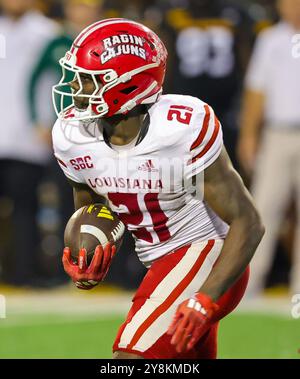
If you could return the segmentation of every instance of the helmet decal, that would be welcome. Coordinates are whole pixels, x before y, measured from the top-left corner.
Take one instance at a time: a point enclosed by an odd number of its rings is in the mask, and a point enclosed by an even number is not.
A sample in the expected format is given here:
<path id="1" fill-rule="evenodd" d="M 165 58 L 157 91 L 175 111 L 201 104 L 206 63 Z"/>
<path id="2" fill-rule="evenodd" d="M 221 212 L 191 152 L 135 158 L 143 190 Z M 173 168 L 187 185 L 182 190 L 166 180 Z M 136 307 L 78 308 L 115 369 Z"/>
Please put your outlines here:
<path id="1" fill-rule="evenodd" d="M 120 35 L 115 35 L 107 38 L 103 40 L 104 48 L 105 48 L 104 52 L 103 52 L 100 57 L 102 65 L 107 62 L 111 59 L 117 56 L 122 55 L 127 55 L 129 54 L 134 55 L 146 60 L 146 51 L 144 48 L 144 40 L 140 37 L 128 34 L 122 34 Z"/>

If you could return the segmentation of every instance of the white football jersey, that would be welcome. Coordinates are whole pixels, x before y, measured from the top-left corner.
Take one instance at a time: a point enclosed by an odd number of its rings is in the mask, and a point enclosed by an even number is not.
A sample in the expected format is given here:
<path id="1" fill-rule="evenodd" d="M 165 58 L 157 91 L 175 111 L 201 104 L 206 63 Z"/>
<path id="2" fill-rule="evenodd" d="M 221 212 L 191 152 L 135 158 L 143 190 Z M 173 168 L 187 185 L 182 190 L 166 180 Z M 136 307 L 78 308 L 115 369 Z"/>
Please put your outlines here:
<path id="1" fill-rule="evenodd" d="M 200 100 L 191 96 L 173 95 L 163 95 L 149 110 L 143 125 L 144 136 L 136 145 L 134 141 L 125 146 L 114 146 L 105 141 L 101 128 L 95 123 L 85 124 L 79 121 L 72 121 L 72 113 L 68 121 L 57 121 L 53 129 L 53 143 L 55 156 L 66 176 L 75 182 L 87 184 L 93 191 L 107 199 L 111 208 L 125 224 L 135 239 L 137 253 L 141 262 L 148 266 L 156 259 L 182 246 L 198 241 L 225 238 L 228 231 L 228 225 L 221 220 L 203 200 L 203 171 L 219 157 L 223 143 L 221 126 L 211 107 Z"/>

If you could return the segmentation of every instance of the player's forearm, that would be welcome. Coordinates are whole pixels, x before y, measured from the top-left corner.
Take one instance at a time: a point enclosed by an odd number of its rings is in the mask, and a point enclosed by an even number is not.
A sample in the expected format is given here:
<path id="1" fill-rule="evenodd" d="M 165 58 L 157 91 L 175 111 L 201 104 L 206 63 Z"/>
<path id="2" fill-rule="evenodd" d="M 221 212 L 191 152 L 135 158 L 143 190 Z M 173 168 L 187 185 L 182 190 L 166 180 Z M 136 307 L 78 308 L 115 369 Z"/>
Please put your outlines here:
<path id="1" fill-rule="evenodd" d="M 245 270 L 254 254 L 256 249 L 262 238 L 264 233 L 264 228 L 258 215 L 254 211 L 254 214 L 235 219 L 231 224 L 228 234 L 226 238 L 219 258 L 203 286 L 199 290 L 199 292 L 203 292 L 211 297 L 215 301 L 230 288 Z"/>
<path id="2" fill-rule="evenodd" d="M 106 200 L 104 197 L 97 194 L 93 191 L 86 185 L 85 184 L 77 183 L 68 179 L 69 184 L 73 187 L 73 195 L 75 211 L 82 207 L 88 205 L 98 203 L 106 204 Z"/>
<path id="3" fill-rule="evenodd" d="M 87 205 L 98 203 L 106 204 L 106 199 L 103 197 L 89 191 L 79 191 L 75 189 L 73 189 L 73 194 L 75 210 Z"/>
<path id="4" fill-rule="evenodd" d="M 240 132 L 240 138 L 258 138 L 261 126 L 263 120 L 264 102 L 264 97 L 263 93 L 251 91 L 252 90 L 245 90 L 240 120 L 241 127 Z"/>

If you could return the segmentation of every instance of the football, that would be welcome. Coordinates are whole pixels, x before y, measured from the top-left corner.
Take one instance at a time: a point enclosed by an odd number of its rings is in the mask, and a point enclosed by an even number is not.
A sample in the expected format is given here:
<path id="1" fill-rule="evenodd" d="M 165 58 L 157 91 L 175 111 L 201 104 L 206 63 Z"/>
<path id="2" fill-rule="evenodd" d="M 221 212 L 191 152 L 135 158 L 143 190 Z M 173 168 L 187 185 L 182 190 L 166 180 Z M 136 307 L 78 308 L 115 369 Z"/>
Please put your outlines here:
<path id="1" fill-rule="evenodd" d="M 85 206 L 79 209 L 72 215 L 67 224 L 65 229 L 64 238 L 65 247 L 69 247 L 74 261 L 77 262 L 78 254 L 81 248 L 85 248 L 87 252 L 87 263 L 90 264 L 97 245 L 101 244 L 104 247 L 107 242 L 113 243 L 116 247 L 116 252 L 121 247 L 125 226 L 118 217 L 110 208 L 103 204 L 98 203 L 89 206 Z"/>

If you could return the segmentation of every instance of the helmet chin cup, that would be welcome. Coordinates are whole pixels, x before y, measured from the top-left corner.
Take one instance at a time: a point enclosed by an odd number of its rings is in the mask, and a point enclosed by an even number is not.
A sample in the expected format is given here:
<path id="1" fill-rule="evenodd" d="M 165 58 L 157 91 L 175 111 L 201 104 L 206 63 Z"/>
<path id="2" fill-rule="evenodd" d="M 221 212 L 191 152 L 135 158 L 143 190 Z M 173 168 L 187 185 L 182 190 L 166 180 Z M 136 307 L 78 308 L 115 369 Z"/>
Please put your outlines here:
<path id="1" fill-rule="evenodd" d="M 74 110 L 74 114 L 75 118 L 81 119 L 85 119 L 85 120 L 89 121 L 92 115 L 92 111 L 90 106 L 84 110 L 80 110 L 76 108 Z"/>

